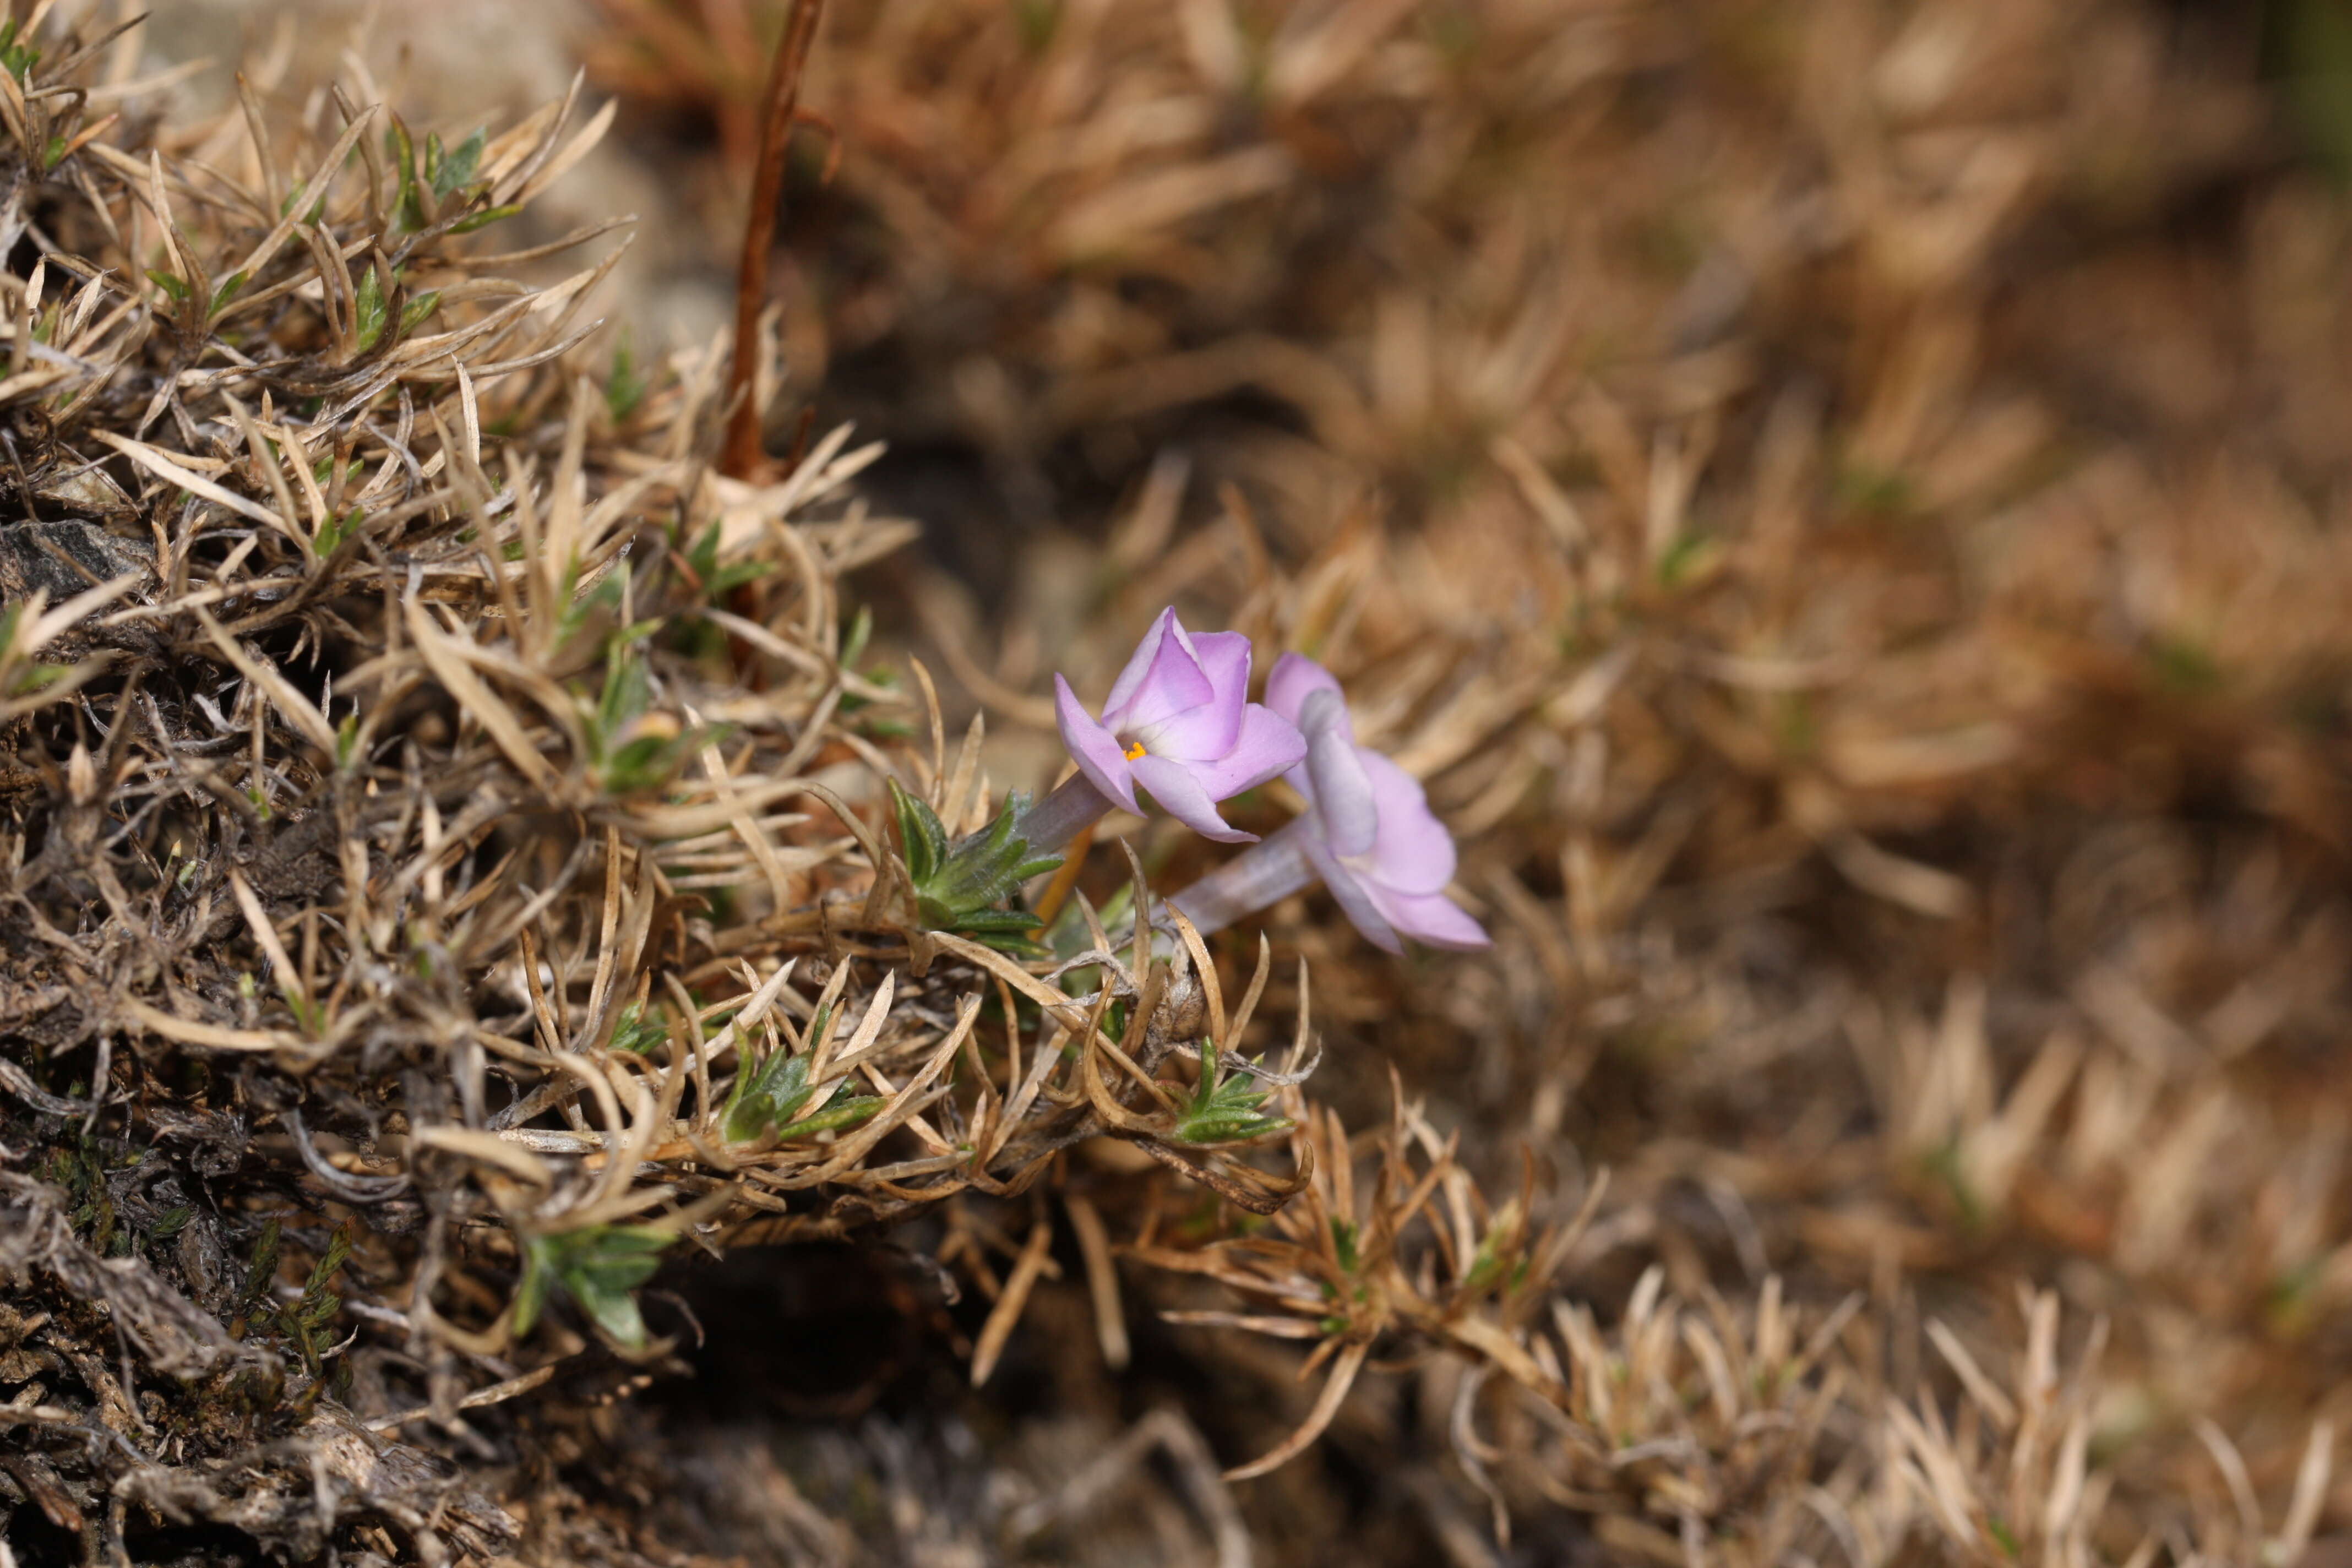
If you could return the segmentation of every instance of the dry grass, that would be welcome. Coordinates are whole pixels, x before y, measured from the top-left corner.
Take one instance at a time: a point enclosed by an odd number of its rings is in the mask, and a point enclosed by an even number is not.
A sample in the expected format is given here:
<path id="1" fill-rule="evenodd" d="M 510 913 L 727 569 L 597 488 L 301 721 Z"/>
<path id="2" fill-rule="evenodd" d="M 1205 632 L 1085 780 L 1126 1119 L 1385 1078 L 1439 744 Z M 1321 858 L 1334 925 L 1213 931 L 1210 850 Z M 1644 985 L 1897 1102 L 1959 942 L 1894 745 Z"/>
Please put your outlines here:
<path id="1" fill-rule="evenodd" d="M 668 1243 L 836 1237 L 975 1188 L 1009 1200 L 1106 1126 L 1190 1170 L 1160 1140 L 1178 1129 L 1105 1059 L 1148 1081 L 1201 986 L 1136 960 L 1123 1031 L 1098 1032 L 1110 993 L 1073 1000 L 1027 965 L 955 938 L 907 930 L 904 872 L 870 824 L 883 779 L 901 775 L 955 826 L 989 796 L 974 731 L 950 754 L 929 707 L 856 669 L 868 622 L 843 606 L 838 580 L 910 537 L 841 493 L 875 454 L 836 431 L 769 481 L 723 479 L 707 461 L 726 415 L 720 349 L 591 381 L 580 363 L 583 306 L 616 251 L 602 230 L 499 256 L 491 238 L 604 134 L 612 118 L 554 103 L 493 137 L 413 130 L 378 103 L 361 67 L 293 112 L 266 79 L 217 123 L 155 121 L 129 33 L 45 14 L 0 98 L 17 158 L 7 247 L 35 253 L 13 282 L 10 468 L 26 519 L 9 526 L 7 925 L 12 1157 L 48 1180 L 13 1175 L 14 1352 L 27 1415 L 19 1493 L 95 1554 L 208 1521 L 300 1556 L 394 1529 L 417 1556 L 495 1550 L 520 1527 L 489 1500 L 453 1523 L 421 1452 L 371 1437 L 527 1395 L 599 1337 L 623 1358 L 659 1360 L 633 1295 Z M 83 1355 L 95 1297 L 108 1300 L 163 1385 Z M 504 269 L 593 244 L 604 256 L 543 289 Z M 1264 1181 L 1204 1152 L 1197 1174 L 1261 1205 Z M 316 1499 L 272 1478 L 326 1466 Z M 909 708 L 932 745 L 901 745 Z M 1035 1265 L 1007 1291 L 1008 1331 Z"/>
<path id="2" fill-rule="evenodd" d="M 17 184 L 4 446 L 26 521 L 0 527 L 9 965 L 0 982 L 10 1194 L 0 1472 L 20 1557 L 357 1552 L 567 1561 L 2320 1563 L 2352 1528 L 2332 1436 L 2345 1423 L 2352 1216 L 2339 1070 L 2352 1006 L 2347 869 L 2345 209 L 2275 121 L 2250 16 L 2126 0 L 1171 5 L 882 0 L 828 15 L 801 99 L 838 131 L 833 184 L 807 159 L 784 205 L 781 333 L 757 379 L 780 471 L 721 478 L 726 344 L 637 374 L 579 336 L 618 234 L 577 236 L 580 274 L 547 287 L 458 221 L 531 196 L 606 127 L 586 99 L 516 123 L 404 222 L 391 115 L 355 63 L 329 93 L 268 79 L 218 124 L 166 116 L 128 48 L 71 55 L 63 18 L 0 95 Z M 1052 774 L 1045 674 L 1098 679 L 1165 602 L 1323 660 L 1465 842 L 1459 891 L 1498 935 L 1489 957 L 1380 961 L 1316 895 L 1164 967 L 1122 930 L 1084 935 L 1112 990 L 913 925 L 882 795 L 895 777 L 958 827 Z M 626 112 L 709 117 L 702 189 L 749 172 L 774 5 L 606 0 L 589 58 Z M 1186 1148 L 1180 1113 L 1201 1053 L 1323 1047 L 1271 1148 Z M 1128 823 L 1138 860 L 1098 847 L 1079 889 L 1181 886 L 1204 847 Z M 845 410 L 899 455 L 814 436 Z M 871 512 L 858 490 L 916 501 L 929 533 Z"/>

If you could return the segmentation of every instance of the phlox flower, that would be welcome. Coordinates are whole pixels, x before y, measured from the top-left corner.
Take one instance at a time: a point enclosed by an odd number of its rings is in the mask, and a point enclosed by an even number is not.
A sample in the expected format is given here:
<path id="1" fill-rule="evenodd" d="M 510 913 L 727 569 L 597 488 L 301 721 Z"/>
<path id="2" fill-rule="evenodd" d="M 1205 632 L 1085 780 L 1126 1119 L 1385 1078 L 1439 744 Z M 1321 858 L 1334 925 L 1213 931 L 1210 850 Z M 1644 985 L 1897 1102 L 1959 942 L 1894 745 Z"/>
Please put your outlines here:
<path id="1" fill-rule="evenodd" d="M 1369 940 L 1392 952 L 1401 951 L 1400 935 L 1439 948 L 1473 952 L 1491 944 L 1482 926 L 1442 893 L 1456 870 L 1457 854 L 1451 835 L 1429 807 L 1423 786 L 1390 758 L 1354 742 L 1352 725 L 1338 681 L 1319 664 L 1293 652 L 1280 658 L 1268 679 L 1267 705 L 1297 725 L 1307 742 L 1307 757 L 1286 776 L 1312 806 L 1301 820 L 1302 847 L 1350 919 Z"/>
<path id="2" fill-rule="evenodd" d="M 1476 921 L 1444 896 L 1458 863 L 1451 836 L 1431 810 L 1421 784 L 1389 758 L 1357 743 L 1339 682 L 1321 665 L 1292 653 L 1278 661 L 1267 682 L 1266 700 L 1276 715 L 1295 723 L 1305 742 L 1306 755 L 1285 774 L 1310 807 L 1286 828 L 1169 900 L 1203 931 L 1218 929 L 1321 878 L 1351 921 L 1377 946 L 1400 953 L 1405 938 L 1454 952 L 1485 949 L 1490 941 Z"/>
<path id="3" fill-rule="evenodd" d="M 1188 634 L 1171 607 L 1156 621 L 1112 687 L 1099 720 L 1087 713 L 1062 676 L 1055 675 L 1056 718 L 1066 746 L 1086 779 L 1106 799 L 1139 814 L 1139 787 L 1172 816 L 1208 837 L 1228 843 L 1252 842 L 1256 837 L 1225 823 L 1215 805 L 1297 767 L 1307 754 L 1307 743 L 1291 720 L 1247 700 L 1252 654 L 1250 639 L 1238 632 Z"/>

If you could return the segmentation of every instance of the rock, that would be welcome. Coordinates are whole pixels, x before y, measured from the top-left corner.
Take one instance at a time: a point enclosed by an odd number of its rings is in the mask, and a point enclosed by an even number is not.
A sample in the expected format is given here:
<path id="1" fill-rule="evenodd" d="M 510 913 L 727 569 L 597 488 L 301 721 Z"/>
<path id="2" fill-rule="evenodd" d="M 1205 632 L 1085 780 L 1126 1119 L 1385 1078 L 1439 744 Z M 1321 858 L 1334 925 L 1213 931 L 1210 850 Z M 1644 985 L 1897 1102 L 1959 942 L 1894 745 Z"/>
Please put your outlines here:
<path id="1" fill-rule="evenodd" d="M 20 603 L 36 590 L 45 590 L 52 605 L 97 585 L 131 574 L 152 579 L 153 569 L 152 544 L 112 533 L 98 522 L 71 519 L 62 521 L 26 521 L 0 526 L 0 603 Z"/>

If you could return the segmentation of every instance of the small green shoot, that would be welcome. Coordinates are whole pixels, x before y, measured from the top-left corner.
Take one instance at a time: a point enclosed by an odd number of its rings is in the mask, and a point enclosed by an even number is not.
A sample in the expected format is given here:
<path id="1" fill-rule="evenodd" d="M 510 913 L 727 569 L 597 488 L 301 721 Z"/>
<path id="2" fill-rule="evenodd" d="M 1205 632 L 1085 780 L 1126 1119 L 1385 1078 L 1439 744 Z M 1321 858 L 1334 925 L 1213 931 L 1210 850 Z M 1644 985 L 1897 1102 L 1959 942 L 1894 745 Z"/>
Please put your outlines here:
<path id="1" fill-rule="evenodd" d="M 1287 1118 L 1265 1115 L 1261 1110 L 1271 1092 L 1244 1072 L 1222 1077 L 1211 1061 L 1204 1061 L 1199 1084 L 1180 1115 L 1171 1137 L 1173 1142 L 1194 1146 L 1244 1142 L 1290 1130 L 1294 1123 Z"/>
<path id="2" fill-rule="evenodd" d="M 805 1138 L 862 1123 L 879 1110 L 884 1101 L 874 1096 L 840 1097 L 844 1079 L 824 1088 L 824 1099 L 817 1100 L 819 1087 L 807 1082 L 810 1056 L 780 1051 L 739 1073 L 726 1107 L 722 1131 L 730 1143 L 750 1142 L 776 1129 L 786 1139 Z"/>
<path id="3" fill-rule="evenodd" d="M 624 1008 L 616 1020 L 609 1048 L 639 1056 L 648 1055 L 669 1037 L 667 1016 L 659 1008 L 646 1010 L 640 1003 L 633 1001 Z"/>
<path id="4" fill-rule="evenodd" d="M 527 1336 L 538 1321 L 551 1290 L 558 1288 L 580 1306 L 601 1331 L 625 1348 L 642 1349 L 647 1338 L 634 1290 L 654 1274 L 661 1254 L 675 1238 L 667 1229 L 640 1226 L 597 1226 L 554 1235 L 526 1236 L 522 1239 L 524 1270 L 514 1303 L 514 1331 L 518 1338 Z"/>
<path id="5" fill-rule="evenodd" d="M 375 266 L 363 268 L 354 285 L 354 346 L 357 353 L 366 353 L 381 338 L 389 319 L 389 312 L 380 271 Z"/>
<path id="6" fill-rule="evenodd" d="M 1027 880 L 1060 867 L 1060 856 L 1034 856 L 1013 828 L 1027 801 L 1018 792 L 1009 795 L 1001 811 L 987 827 L 950 846 L 940 820 L 929 804 L 908 793 L 893 780 L 888 786 L 909 877 L 916 892 L 918 916 L 929 928 L 966 932 L 992 946 L 1032 946 L 1026 937 L 1039 923 L 1036 917 L 1022 910 L 1000 907 Z"/>

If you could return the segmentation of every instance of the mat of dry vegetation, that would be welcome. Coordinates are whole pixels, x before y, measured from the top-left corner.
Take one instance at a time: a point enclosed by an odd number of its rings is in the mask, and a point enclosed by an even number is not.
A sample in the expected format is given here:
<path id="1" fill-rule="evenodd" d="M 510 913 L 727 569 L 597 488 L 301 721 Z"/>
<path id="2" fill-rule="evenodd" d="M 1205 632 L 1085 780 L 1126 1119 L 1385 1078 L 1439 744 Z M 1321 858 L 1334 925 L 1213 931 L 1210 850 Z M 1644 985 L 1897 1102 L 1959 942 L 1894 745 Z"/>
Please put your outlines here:
<path id="1" fill-rule="evenodd" d="M 110 5 L 41 5 L 0 43 L 0 1551 L 22 1562 L 2269 1563 L 2352 1553 L 2352 1486 L 2333 1449 L 2352 1405 L 2352 213 L 2282 107 L 2311 32 L 2186 0 L 889 0 L 829 9 L 810 59 L 759 368 L 770 460 L 722 463 L 730 344 L 635 351 L 626 222 L 556 233 L 538 198 L 612 157 L 649 164 L 720 274 L 740 228 L 781 4 L 599 0 L 576 23 L 589 78 L 565 102 L 424 126 L 352 55 L 268 50 L 220 115 L 194 111 Z M 1158 963 L 1140 929 L 1077 930 L 1059 957 L 923 930 L 887 794 L 896 782 L 961 829 L 1057 775 L 1050 675 L 1095 693 L 1169 603 L 1340 674 L 1359 731 L 1427 783 L 1494 951 L 1385 958 L 1315 892 Z M 1189 1121 L 1195 1044 L 1320 1064 L 1267 1092 L 1289 1125 L 1242 1147 Z M 1214 864 L 1171 823 L 1111 819 L 1062 923 Z M 1297 806 L 1279 785 L 1231 804 L 1258 831 Z"/>

